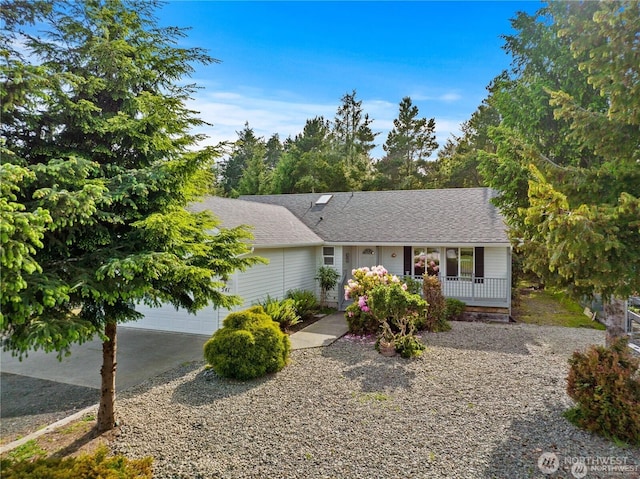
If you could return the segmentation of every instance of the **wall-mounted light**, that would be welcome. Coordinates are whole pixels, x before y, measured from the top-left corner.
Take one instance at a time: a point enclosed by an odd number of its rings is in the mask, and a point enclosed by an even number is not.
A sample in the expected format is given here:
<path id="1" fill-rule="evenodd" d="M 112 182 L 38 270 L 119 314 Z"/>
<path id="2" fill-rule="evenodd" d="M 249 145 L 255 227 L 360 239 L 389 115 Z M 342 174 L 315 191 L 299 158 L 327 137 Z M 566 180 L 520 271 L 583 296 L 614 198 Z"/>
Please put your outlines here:
<path id="1" fill-rule="evenodd" d="M 362 254 L 367 255 L 374 255 L 375 253 L 371 248 L 367 248 L 362 251 Z"/>
<path id="2" fill-rule="evenodd" d="M 392 258 L 396 258 L 397 257 L 397 253 L 393 252 L 391 255 Z"/>

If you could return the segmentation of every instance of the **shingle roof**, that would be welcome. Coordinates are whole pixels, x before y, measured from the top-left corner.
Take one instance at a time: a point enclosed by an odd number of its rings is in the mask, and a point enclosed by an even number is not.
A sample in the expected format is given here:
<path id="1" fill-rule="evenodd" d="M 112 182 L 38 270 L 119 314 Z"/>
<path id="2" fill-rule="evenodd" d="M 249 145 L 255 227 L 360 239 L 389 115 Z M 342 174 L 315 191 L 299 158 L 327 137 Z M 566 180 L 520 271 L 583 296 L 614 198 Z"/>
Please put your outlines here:
<path id="1" fill-rule="evenodd" d="M 194 211 L 210 210 L 220 220 L 223 227 L 231 228 L 243 225 L 251 225 L 254 238 L 252 244 L 256 247 L 271 247 L 319 245 L 324 241 L 319 237 L 302 222 L 297 219 L 289 210 L 282 206 L 211 196 L 205 198 L 202 202 L 191 205 L 190 209 Z"/>
<path id="2" fill-rule="evenodd" d="M 447 189 L 407 190 L 333 193 L 328 203 L 321 205 L 314 204 L 323 194 L 314 193 L 252 196 L 241 196 L 242 200 L 284 206 L 320 237 L 329 243 L 424 244 L 440 245 L 453 244 L 509 244 L 504 221 L 498 210 L 490 201 L 496 194 L 494 190 L 487 188 L 459 188 Z"/>

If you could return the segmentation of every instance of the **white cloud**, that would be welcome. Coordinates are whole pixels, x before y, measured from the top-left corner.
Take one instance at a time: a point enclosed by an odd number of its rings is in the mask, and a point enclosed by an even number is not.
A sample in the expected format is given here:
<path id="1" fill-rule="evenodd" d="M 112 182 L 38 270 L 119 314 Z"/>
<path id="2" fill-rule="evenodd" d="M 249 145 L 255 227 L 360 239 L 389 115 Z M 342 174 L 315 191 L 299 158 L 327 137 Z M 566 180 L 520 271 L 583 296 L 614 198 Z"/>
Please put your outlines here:
<path id="1" fill-rule="evenodd" d="M 206 134 L 209 138 L 202 143 L 209 145 L 214 145 L 224 141 L 232 142 L 237 139 L 237 132 L 243 129 L 247 121 L 257 136 L 262 137 L 266 140 L 275 133 L 279 134 L 281 140 L 301 133 L 307 120 L 319 116 L 332 120 L 339 105 L 339 100 L 335 103 L 320 103 L 306 102 L 287 92 L 280 92 L 275 98 L 267 98 L 255 89 L 234 91 L 199 92 L 188 106 L 193 109 L 200 112 L 200 118 L 214 126 L 202 127 L 199 132 Z M 384 154 L 382 146 L 397 114 L 398 108 L 397 103 L 384 100 L 363 100 L 363 109 L 373 121 L 372 129 L 380 134 L 376 137 L 377 146 L 371 155 L 378 158 Z M 452 133 L 459 134 L 462 121 L 448 118 L 441 118 L 436 115 L 436 138 L 441 146 Z"/>
<path id="2" fill-rule="evenodd" d="M 462 99 L 462 97 L 459 93 L 450 92 L 439 96 L 438 100 L 445 102 L 453 102 L 458 101 Z"/>
<path id="3" fill-rule="evenodd" d="M 463 99 L 462 95 L 454 91 L 451 91 L 440 94 L 434 95 L 427 95 L 418 93 L 410 96 L 414 101 L 431 101 L 447 103 L 451 103 L 459 101 Z"/>
<path id="4" fill-rule="evenodd" d="M 199 112 L 202 119 L 214 125 L 201 131 L 210 137 L 205 144 L 215 144 L 222 141 L 234 141 L 238 138 L 236 132 L 243 129 L 247 121 L 257 136 L 261 136 L 267 139 L 274 133 L 278 133 L 283 141 L 288 136 L 294 136 L 302 131 L 307 120 L 316 116 L 324 116 L 328 118 L 332 118 L 338 105 L 331 104 L 311 103 L 298 101 L 289 98 L 285 99 L 278 98 L 272 99 L 265 98 L 255 94 L 248 94 L 237 92 L 217 92 L 198 95 L 192 102 L 189 107 Z"/>

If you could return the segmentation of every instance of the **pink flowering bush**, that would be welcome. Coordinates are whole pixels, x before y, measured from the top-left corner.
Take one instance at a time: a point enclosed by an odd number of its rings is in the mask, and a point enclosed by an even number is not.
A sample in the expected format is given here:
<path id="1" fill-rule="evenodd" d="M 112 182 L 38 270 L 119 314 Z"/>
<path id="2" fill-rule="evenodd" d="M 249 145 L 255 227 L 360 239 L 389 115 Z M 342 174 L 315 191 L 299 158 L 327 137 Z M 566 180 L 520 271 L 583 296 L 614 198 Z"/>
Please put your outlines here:
<path id="1" fill-rule="evenodd" d="M 390 274 L 383 266 L 379 265 L 370 268 L 366 267 L 352 270 L 353 279 L 350 279 L 345 287 L 345 299 L 352 299 L 353 303 L 346 308 L 346 317 L 350 332 L 354 334 L 367 334 L 376 333 L 381 325 L 371 312 L 370 306 L 367 301 L 371 291 L 378 286 L 396 284 L 400 285 L 403 290 L 407 289 L 406 284 L 402 283 L 398 277 Z"/>

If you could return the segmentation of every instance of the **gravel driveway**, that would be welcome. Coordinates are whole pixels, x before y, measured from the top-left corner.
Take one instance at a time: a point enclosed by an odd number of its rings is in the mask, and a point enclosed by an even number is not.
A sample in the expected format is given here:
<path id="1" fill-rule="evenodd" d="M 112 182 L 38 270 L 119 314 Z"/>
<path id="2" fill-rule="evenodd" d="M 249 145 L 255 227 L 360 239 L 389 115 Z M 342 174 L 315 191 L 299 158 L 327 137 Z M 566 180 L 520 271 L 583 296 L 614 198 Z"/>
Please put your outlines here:
<path id="1" fill-rule="evenodd" d="M 241 382 L 219 379 L 199 362 L 177 369 L 133 389 L 119 399 L 118 408 L 123 425 L 112 448 L 129 456 L 154 456 L 155 478 L 496 478 L 576 477 L 571 472 L 572 461 L 582 458 L 591 461 L 613 457 L 626 464 L 626 472 L 613 475 L 589 469 L 585 477 L 637 478 L 640 474 L 640 450 L 620 448 L 607 441 L 577 429 L 563 418 L 562 413 L 571 403 L 565 391 L 568 358 L 572 351 L 605 341 L 603 331 L 515 324 L 454 323 L 451 332 L 426 335 L 428 350 L 417 360 L 381 357 L 370 344 L 348 336 L 328 347 L 292 352 L 291 364 L 278 374 L 257 381 Z M 555 474 L 544 475 L 537 465 L 542 453 L 555 454 L 560 466 Z"/>

